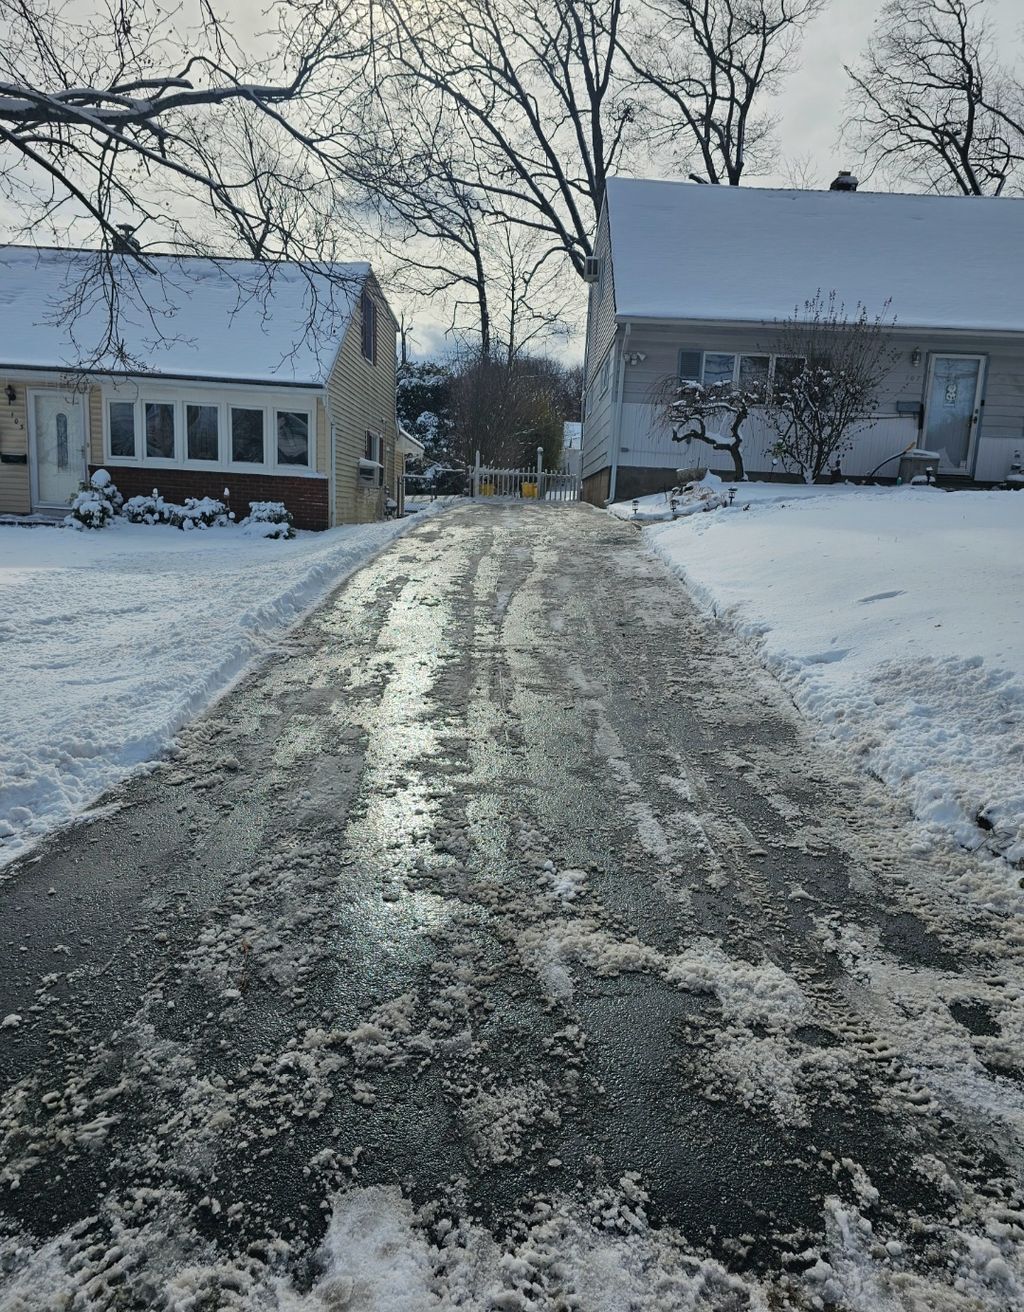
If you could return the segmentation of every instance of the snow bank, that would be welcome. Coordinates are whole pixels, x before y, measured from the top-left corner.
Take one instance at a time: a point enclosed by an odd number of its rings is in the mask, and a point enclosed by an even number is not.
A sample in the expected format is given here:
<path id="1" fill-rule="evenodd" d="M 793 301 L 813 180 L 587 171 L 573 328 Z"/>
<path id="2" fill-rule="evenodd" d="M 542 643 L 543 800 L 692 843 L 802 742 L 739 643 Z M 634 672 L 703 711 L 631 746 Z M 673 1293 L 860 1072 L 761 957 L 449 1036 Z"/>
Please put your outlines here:
<path id="1" fill-rule="evenodd" d="M 235 527 L 188 535 L 168 526 L 133 525 L 120 520 L 100 533 L 78 533 L 52 528 L 0 527 L 0 655 L 6 683 L 4 731 L 0 745 L 0 866 L 22 853 L 30 842 L 81 812 L 101 793 L 161 756 L 180 727 L 218 696 L 293 623 L 334 586 L 417 520 L 408 519 L 297 535 L 292 541 L 268 541 Z"/>
<path id="2" fill-rule="evenodd" d="M 691 587 L 701 601 L 756 644 L 766 664 L 784 678 L 801 710 L 825 725 L 859 762 L 904 796 L 921 822 L 923 842 L 950 835 L 964 847 L 992 850 L 1016 865 L 1024 861 L 1024 532 L 1024 497 L 1015 492 L 942 492 L 929 488 L 793 487 L 775 484 L 741 484 L 733 506 L 647 529 L 648 543 Z M 641 512 L 654 516 L 664 496 L 642 500 Z M 629 518 L 632 506 L 623 502 L 614 511 Z"/>

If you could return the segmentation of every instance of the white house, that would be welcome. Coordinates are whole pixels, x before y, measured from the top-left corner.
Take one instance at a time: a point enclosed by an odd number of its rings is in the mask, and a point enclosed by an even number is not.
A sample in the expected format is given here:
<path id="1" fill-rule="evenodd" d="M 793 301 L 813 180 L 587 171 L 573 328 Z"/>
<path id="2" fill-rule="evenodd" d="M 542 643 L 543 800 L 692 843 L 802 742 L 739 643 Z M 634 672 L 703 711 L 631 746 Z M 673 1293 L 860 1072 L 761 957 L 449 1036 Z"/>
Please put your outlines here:
<path id="1" fill-rule="evenodd" d="M 729 454 L 675 442 L 657 399 L 669 382 L 771 376 L 778 361 L 775 325 L 820 291 L 835 291 L 851 312 L 861 302 L 870 312 L 896 317 L 892 337 L 897 359 L 873 426 L 862 429 L 841 468 L 849 476 L 867 476 L 889 457 L 914 444 L 941 452 L 940 478 L 987 484 L 1003 481 L 1024 452 L 1024 200 L 881 194 L 847 190 L 796 191 L 615 178 L 609 180 L 590 269 L 583 452 L 583 495 L 592 502 L 627 498 L 670 487 L 680 466 L 704 465 L 724 471 L 731 469 Z M 786 472 L 773 462 L 767 426 L 752 420 L 743 448 L 747 470 L 754 475 Z M 896 473 L 891 461 L 879 476 Z"/>

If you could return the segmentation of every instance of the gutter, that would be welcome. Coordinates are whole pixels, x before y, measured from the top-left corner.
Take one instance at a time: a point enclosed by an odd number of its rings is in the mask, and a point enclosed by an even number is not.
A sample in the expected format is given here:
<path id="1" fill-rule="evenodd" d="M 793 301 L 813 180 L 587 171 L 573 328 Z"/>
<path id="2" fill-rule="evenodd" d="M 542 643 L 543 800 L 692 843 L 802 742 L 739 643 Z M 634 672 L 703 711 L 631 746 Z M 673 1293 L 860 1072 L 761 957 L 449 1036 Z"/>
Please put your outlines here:
<path id="1" fill-rule="evenodd" d="M 620 430 L 623 404 L 624 378 L 626 363 L 626 351 L 633 323 L 627 320 L 623 339 L 618 374 L 617 394 L 615 405 L 615 414 L 612 433 L 614 444 L 609 485 L 609 504 L 615 501 L 617 489 L 617 478 L 621 440 Z"/>

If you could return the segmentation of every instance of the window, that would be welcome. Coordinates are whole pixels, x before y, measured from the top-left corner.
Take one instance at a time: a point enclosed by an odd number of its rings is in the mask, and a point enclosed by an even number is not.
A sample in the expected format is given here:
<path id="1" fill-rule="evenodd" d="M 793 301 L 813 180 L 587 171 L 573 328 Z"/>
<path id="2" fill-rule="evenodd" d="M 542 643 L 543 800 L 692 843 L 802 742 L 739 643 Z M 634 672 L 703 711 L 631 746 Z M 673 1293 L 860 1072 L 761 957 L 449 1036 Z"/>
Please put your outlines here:
<path id="1" fill-rule="evenodd" d="M 377 341 L 377 306 L 371 295 L 367 292 L 363 292 L 361 299 L 362 340 L 362 353 L 367 360 L 374 364 L 376 363 Z"/>
<path id="2" fill-rule="evenodd" d="M 264 460 L 264 413 L 262 409 L 246 408 L 231 408 L 231 461 L 238 463 L 262 464 Z"/>
<path id="3" fill-rule="evenodd" d="M 186 425 L 187 459 L 195 461 L 217 461 L 219 457 L 219 437 L 218 406 L 190 404 L 186 406 Z"/>
<path id="4" fill-rule="evenodd" d="M 733 354 L 717 353 L 709 353 L 704 354 L 702 380 L 705 386 L 713 386 L 732 382 L 734 378 L 737 357 Z"/>
<path id="5" fill-rule="evenodd" d="M 309 466 L 309 415 L 303 412 L 277 411 L 277 464 Z"/>
<path id="6" fill-rule="evenodd" d="M 770 363 L 771 357 L 767 355 L 740 355 L 739 360 L 738 381 L 740 388 L 749 388 L 759 386 L 767 387 L 769 381 Z"/>
<path id="7" fill-rule="evenodd" d="M 382 441 L 381 434 L 367 430 L 365 439 L 364 454 L 365 459 L 378 464 L 382 464 Z"/>
<path id="8" fill-rule="evenodd" d="M 109 447 L 111 457 L 135 459 L 136 454 L 135 407 L 133 402 L 112 402 L 108 405 L 109 431 Z"/>
<path id="9" fill-rule="evenodd" d="M 146 402 L 144 407 L 146 452 L 147 458 L 173 460 L 175 456 L 175 436 L 174 407 L 173 403 L 164 403 Z"/>
<path id="10" fill-rule="evenodd" d="M 774 362 L 773 382 L 775 386 L 785 386 L 793 382 L 803 369 L 805 362 L 802 357 L 776 356 Z"/>
<path id="11" fill-rule="evenodd" d="M 679 357 L 680 381 L 694 380 L 698 375 L 705 386 L 735 384 L 745 389 L 758 386 L 767 388 L 771 381 L 788 382 L 800 372 L 804 363 L 802 357 L 774 356 L 767 354 L 743 354 L 719 352 L 695 352 L 682 350 Z"/>

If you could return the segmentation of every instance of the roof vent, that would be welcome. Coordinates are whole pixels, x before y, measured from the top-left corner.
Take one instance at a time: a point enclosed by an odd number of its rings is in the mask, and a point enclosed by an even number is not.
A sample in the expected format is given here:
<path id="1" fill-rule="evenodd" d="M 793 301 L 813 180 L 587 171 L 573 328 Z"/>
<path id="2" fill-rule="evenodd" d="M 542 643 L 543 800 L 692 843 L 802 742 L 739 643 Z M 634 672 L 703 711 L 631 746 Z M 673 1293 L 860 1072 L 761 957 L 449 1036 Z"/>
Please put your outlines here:
<path id="1" fill-rule="evenodd" d="M 601 266 L 601 262 L 600 258 L 592 255 L 585 257 L 584 265 L 583 280 L 586 283 L 596 283 L 600 280 Z"/>
<path id="2" fill-rule="evenodd" d="M 830 190 L 855 192 L 858 187 L 858 179 L 849 171 L 840 171 L 835 179 L 830 186 Z"/>

